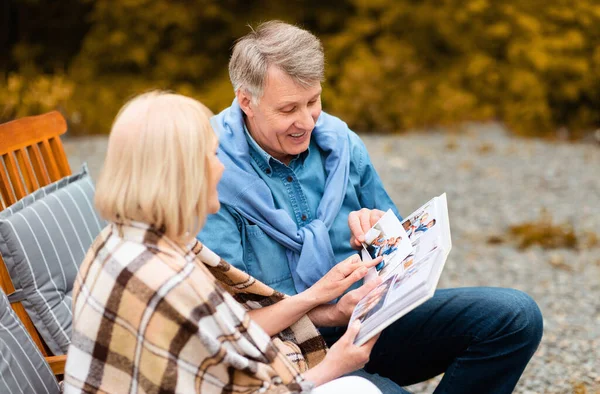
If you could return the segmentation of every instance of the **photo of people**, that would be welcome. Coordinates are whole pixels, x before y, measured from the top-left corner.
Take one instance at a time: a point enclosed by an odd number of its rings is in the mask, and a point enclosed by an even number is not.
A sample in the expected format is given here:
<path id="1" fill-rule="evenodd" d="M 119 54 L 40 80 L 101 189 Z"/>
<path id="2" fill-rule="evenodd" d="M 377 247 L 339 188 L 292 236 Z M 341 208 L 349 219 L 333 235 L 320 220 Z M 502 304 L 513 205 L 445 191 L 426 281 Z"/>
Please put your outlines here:
<path id="1" fill-rule="evenodd" d="M 373 259 L 377 258 L 382 248 L 386 241 L 385 236 L 382 230 L 380 229 L 377 223 L 373 228 L 369 230 L 365 236 L 365 241 L 364 245 L 363 245 L 371 257 Z"/>
<path id="2" fill-rule="evenodd" d="M 408 238 L 398 219 L 392 212 L 387 212 L 365 235 L 365 240 L 363 246 L 371 258 L 383 257 L 382 262 L 376 266 L 376 271 L 381 272 L 399 253 L 401 259 L 413 249 Z"/>
<path id="3" fill-rule="evenodd" d="M 428 203 L 424 208 L 419 210 L 415 215 L 413 215 L 405 220 L 402 225 L 406 231 L 409 238 L 414 241 L 422 234 L 433 227 L 436 223 L 436 219 L 430 213 L 430 206 Z"/>
<path id="4" fill-rule="evenodd" d="M 352 320 L 358 319 L 364 324 L 368 319 L 379 311 L 384 306 L 387 293 L 396 276 L 392 275 L 365 296 L 356 306 Z"/>

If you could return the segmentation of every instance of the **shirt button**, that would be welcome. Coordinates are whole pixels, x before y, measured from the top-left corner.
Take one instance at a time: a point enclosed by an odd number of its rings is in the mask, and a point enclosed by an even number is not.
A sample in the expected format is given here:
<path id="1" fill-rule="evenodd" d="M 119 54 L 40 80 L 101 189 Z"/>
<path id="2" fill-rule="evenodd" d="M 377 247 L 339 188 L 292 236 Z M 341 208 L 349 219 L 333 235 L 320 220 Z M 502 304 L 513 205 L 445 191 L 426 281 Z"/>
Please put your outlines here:
<path id="1" fill-rule="evenodd" d="M 302 222 L 303 221 L 306 221 L 307 219 L 307 217 L 304 213 L 301 217 Z"/>
<path id="2" fill-rule="evenodd" d="M 287 179 L 288 182 L 292 182 L 293 181 L 293 177 L 292 176 L 288 176 Z"/>
<path id="3" fill-rule="evenodd" d="M 265 170 L 266 174 L 271 174 L 271 170 L 272 169 L 268 168 Z"/>

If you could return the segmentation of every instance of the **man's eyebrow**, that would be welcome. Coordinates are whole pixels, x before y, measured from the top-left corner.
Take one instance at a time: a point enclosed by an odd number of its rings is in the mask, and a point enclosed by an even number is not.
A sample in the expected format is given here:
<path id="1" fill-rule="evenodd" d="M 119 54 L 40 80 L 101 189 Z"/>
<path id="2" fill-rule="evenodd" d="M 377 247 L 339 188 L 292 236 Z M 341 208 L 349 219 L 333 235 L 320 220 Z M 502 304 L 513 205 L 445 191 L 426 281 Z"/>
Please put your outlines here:
<path id="1" fill-rule="evenodd" d="M 296 104 L 299 102 L 297 101 L 292 100 L 290 101 L 284 102 L 279 105 L 278 104 L 278 108 L 283 108 L 287 106 Z M 311 101 L 316 100 L 322 93 L 322 89 L 312 97 L 308 100 Z"/>

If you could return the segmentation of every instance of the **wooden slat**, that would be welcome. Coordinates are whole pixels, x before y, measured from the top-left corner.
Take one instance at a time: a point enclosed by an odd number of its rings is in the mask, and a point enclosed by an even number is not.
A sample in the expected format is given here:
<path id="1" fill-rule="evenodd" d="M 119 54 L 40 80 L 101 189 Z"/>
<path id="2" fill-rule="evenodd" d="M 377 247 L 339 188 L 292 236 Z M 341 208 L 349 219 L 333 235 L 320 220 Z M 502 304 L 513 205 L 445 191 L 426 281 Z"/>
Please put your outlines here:
<path id="1" fill-rule="evenodd" d="M 43 115 L 28 117 L 23 118 L 0 125 L 0 135 L 3 135 L 0 139 L 0 154 L 19 149 L 47 139 L 61 135 L 65 133 L 67 129 L 66 121 L 58 111 L 54 111 Z"/>
<path id="2" fill-rule="evenodd" d="M 61 355 L 57 356 L 50 356 L 45 358 L 54 374 L 55 375 L 60 375 L 64 374 L 66 361 L 67 357 L 66 355 Z"/>
<path id="3" fill-rule="evenodd" d="M 50 145 L 46 139 L 38 144 L 39 147 L 50 178 L 52 182 L 59 180 L 61 177 L 55 159 L 52 155 L 52 151 Z"/>
<path id="4" fill-rule="evenodd" d="M 45 167 L 43 163 L 43 159 L 39 149 L 37 145 L 27 146 L 27 151 L 28 151 L 39 186 L 40 187 L 46 186 L 51 182 Z"/>
<path id="5" fill-rule="evenodd" d="M 36 180 L 31 163 L 26 152 L 25 147 L 16 151 L 15 150 L 15 154 L 20 170 L 22 176 L 28 193 L 31 193 L 39 188 Z"/>
<path id="6" fill-rule="evenodd" d="M 3 156 L 4 162 L 15 194 L 17 199 L 18 200 L 26 196 L 27 194 L 22 180 L 20 175 L 19 170 L 13 155 L 11 151 Z"/>
<path id="7" fill-rule="evenodd" d="M 48 356 L 49 352 L 47 351 L 43 341 L 34 325 L 25 308 L 21 302 L 16 302 L 11 305 L 17 316 L 21 321 L 23 325 L 42 354 L 44 356 Z"/>
<path id="8" fill-rule="evenodd" d="M 2 164 L 2 159 L 0 156 L 0 194 L 2 194 L 3 203 L 7 205 L 5 206 L 9 206 L 16 202 L 16 198 L 14 194 L 8 178 L 8 174 L 6 173 L 3 165 Z"/>
<path id="9" fill-rule="evenodd" d="M 21 302 L 11 303 L 11 307 L 17 316 L 21 321 L 36 345 L 41 352 L 43 356 L 47 356 L 48 354 L 36 329 Z M 15 289 L 4 262 L 0 255 L 0 286 L 5 293 L 6 294 L 14 293 Z"/>
<path id="10" fill-rule="evenodd" d="M 1 255 L 0 256 L 0 286 L 5 293 L 6 294 L 10 294 L 14 292 L 15 290 L 14 286 L 8 272 Z"/>
<path id="11" fill-rule="evenodd" d="M 52 151 L 52 154 L 56 161 L 59 171 L 61 175 L 61 178 L 71 174 L 71 170 L 61 141 L 59 137 L 55 137 L 48 140 Z"/>

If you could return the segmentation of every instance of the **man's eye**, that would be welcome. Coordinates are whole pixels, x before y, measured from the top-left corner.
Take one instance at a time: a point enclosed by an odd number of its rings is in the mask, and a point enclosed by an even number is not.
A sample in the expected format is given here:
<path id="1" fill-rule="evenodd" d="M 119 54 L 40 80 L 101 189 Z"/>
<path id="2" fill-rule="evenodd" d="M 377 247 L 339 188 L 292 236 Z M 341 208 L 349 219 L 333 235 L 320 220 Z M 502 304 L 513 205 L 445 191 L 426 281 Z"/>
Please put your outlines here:
<path id="1" fill-rule="evenodd" d="M 285 108 L 281 110 L 281 112 L 286 113 L 291 113 L 295 111 L 296 107 L 293 107 L 289 108 Z"/>

